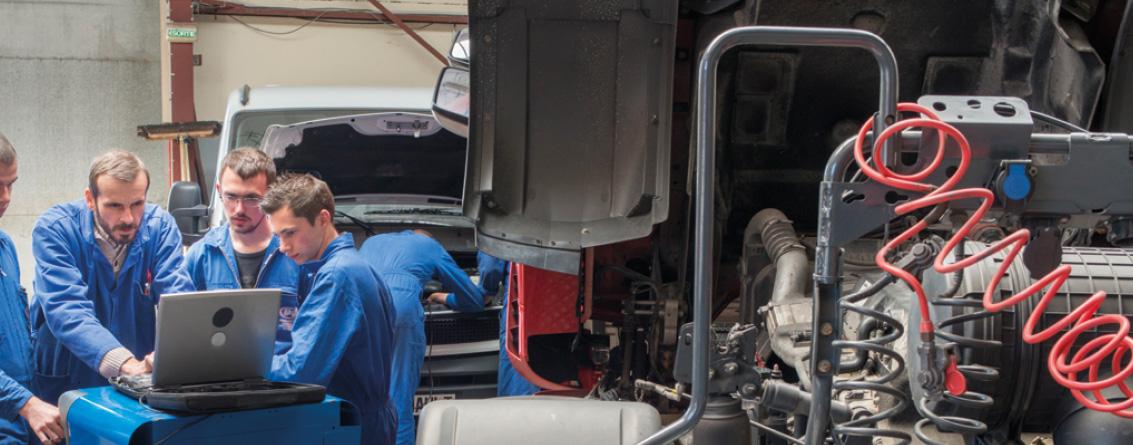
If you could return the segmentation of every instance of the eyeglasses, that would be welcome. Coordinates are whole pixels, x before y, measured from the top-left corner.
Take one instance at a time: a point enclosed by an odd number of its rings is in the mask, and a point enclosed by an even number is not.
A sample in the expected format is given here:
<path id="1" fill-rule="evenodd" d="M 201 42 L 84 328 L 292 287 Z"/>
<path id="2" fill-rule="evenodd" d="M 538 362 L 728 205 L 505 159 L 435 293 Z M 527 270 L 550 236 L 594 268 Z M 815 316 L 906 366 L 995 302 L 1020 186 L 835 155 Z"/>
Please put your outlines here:
<path id="1" fill-rule="evenodd" d="M 227 194 L 223 194 L 221 197 L 225 205 L 229 207 L 236 207 L 237 202 L 241 202 L 246 207 L 259 207 L 264 198 L 256 196 L 239 196 Z"/>

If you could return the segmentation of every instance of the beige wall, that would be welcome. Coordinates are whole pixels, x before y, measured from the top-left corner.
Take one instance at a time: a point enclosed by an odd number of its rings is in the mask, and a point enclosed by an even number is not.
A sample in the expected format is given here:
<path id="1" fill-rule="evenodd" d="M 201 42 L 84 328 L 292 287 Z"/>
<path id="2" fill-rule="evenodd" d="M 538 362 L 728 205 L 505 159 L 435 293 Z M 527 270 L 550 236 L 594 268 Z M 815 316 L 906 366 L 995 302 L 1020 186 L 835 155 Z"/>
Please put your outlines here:
<path id="1" fill-rule="evenodd" d="M 253 87 L 269 85 L 363 85 L 432 87 L 443 65 L 401 29 L 391 24 L 345 24 L 316 20 L 288 18 L 212 16 L 202 15 L 196 18 L 198 38 L 194 45 L 194 54 L 201 55 L 201 65 L 194 68 L 194 98 L 197 120 L 223 121 L 228 94 L 246 84 Z M 399 14 L 467 15 L 466 0 L 383 0 L 382 4 Z M 349 9 L 380 14 L 368 1 L 245 0 L 246 5 L 317 9 Z M 409 23 L 411 27 L 442 54 L 446 54 L 460 25 Z M 161 45 L 161 97 L 163 121 L 169 122 L 171 116 L 168 45 L 163 41 Z M 210 175 L 215 164 L 218 139 L 212 138 L 199 141 L 206 174 Z M 165 19 L 168 5 L 164 0 L 161 4 L 161 36 L 165 36 Z M 182 176 L 188 176 L 188 164 L 183 164 Z"/>
<path id="2" fill-rule="evenodd" d="M 228 93 L 246 84 L 253 86 L 276 85 L 340 85 L 433 86 L 442 65 L 403 31 L 392 25 L 366 24 L 337 24 L 318 21 L 287 35 L 273 35 L 253 29 L 247 25 L 273 32 L 289 32 L 309 22 L 303 19 L 239 17 L 247 26 L 229 17 L 197 16 L 198 38 L 193 52 L 202 56 L 202 65 L 195 68 L 194 75 L 196 112 L 199 120 L 223 120 Z M 458 0 L 386 1 L 382 3 L 397 13 L 467 15 L 466 1 Z M 447 53 L 457 27 L 452 25 L 409 23 L 422 37 L 443 53 Z M 250 4 L 307 8 L 350 8 L 377 11 L 366 1 L 280 1 L 246 1 Z M 168 82 L 163 82 L 163 103 L 168 104 Z"/>

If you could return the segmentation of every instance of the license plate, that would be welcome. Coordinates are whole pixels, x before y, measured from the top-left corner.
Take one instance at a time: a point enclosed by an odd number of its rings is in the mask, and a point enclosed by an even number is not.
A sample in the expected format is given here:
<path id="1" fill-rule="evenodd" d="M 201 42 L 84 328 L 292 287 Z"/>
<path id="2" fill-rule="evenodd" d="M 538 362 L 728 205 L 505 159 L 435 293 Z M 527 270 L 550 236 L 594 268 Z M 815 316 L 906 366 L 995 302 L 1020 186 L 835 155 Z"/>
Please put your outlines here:
<path id="1" fill-rule="evenodd" d="M 442 393 L 440 394 L 437 393 L 433 394 L 414 394 L 414 416 L 418 416 L 425 405 L 433 401 L 440 400 L 456 400 L 456 395 L 452 393 Z"/>

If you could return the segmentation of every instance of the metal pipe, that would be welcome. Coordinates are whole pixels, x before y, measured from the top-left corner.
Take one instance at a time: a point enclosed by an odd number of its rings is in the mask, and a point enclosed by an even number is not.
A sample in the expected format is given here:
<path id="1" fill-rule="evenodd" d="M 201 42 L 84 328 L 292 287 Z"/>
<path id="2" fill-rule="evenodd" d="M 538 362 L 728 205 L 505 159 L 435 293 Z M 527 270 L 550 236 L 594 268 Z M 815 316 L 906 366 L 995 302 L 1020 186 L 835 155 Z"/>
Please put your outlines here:
<path id="1" fill-rule="evenodd" d="M 802 390 L 796 385 L 790 384 L 780 380 L 765 380 L 762 385 L 761 406 L 776 411 L 801 415 L 807 414 L 814 398 L 812 394 Z M 852 415 L 850 407 L 840 402 L 832 402 L 831 417 L 840 422 L 851 421 Z"/>
<path id="2" fill-rule="evenodd" d="M 781 432 L 770 427 L 762 424 L 754 420 L 749 419 L 749 423 L 754 426 L 766 432 L 770 433 L 791 443 L 800 445 L 804 445 L 804 442 L 798 439 Z"/>
<path id="3" fill-rule="evenodd" d="M 769 303 L 772 306 L 783 304 L 789 301 L 799 301 L 805 297 L 808 280 L 808 261 L 805 248 L 800 242 L 791 222 L 779 209 L 767 208 L 755 214 L 748 223 L 745 233 L 751 232 L 758 233 L 768 256 L 774 265 L 775 276 Z M 791 333 L 783 331 L 773 333 L 770 340 L 772 351 L 790 365 L 799 369 L 806 365 L 807 350 L 795 346 Z"/>
<path id="4" fill-rule="evenodd" d="M 817 445 L 822 443 L 829 420 L 831 397 L 833 386 L 833 376 L 838 366 L 837 349 L 833 347 L 832 341 L 840 337 L 841 316 L 838 310 L 837 302 L 842 293 L 840 277 L 831 280 L 827 277 L 820 277 L 815 273 L 816 285 L 813 322 L 814 330 L 811 363 L 811 391 L 815 397 L 811 406 L 805 439 L 808 445 Z M 825 259 L 815 259 L 832 263 L 827 270 L 834 273 L 840 273 L 840 249 L 832 249 L 826 255 Z"/>
<path id="5" fill-rule="evenodd" d="M 814 280 L 816 285 L 813 314 L 813 328 L 814 336 L 811 361 L 811 392 L 815 395 L 814 402 L 811 406 L 805 438 L 807 444 L 815 445 L 821 443 L 828 425 L 834 372 L 838 369 L 838 352 L 833 346 L 833 340 L 839 338 L 841 330 L 841 318 L 838 312 L 838 301 L 842 295 L 840 246 L 834 245 L 830 242 L 833 203 L 836 198 L 832 190 L 833 183 L 839 182 L 852 161 L 853 138 L 838 147 L 828 161 L 824 174 L 824 180 L 820 187 L 819 207 Z M 882 73 L 880 80 L 881 102 L 880 115 L 875 118 L 874 134 L 880 134 L 885 126 L 878 126 L 878 121 L 891 116 L 895 119 L 896 95 L 886 96 L 887 91 L 896 91 L 898 86 L 895 60 L 887 45 L 879 38 L 868 33 L 870 45 L 881 45 L 884 49 L 871 51 L 877 60 Z M 887 103 L 887 97 L 892 98 L 893 103 Z M 892 70 L 890 76 L 885 74 L 887 70 Z M 886 152 L 893 155 L 886 145 Z"/>
<path id="6" fill-rule="evenodd" d="M 709 317 L 714 256 L 712 243 L 714 204 L 716 101 L 716 75 L 719 61 L 725 52 L 736 46 L 746 44 L 797 46 L 853 47 L 867 50 L 875 57 L 880 69 L 879 115 L 875 121 L 875 131 L 879 132 L 896 117 L 897 91 L 897 66 L 892 51 L 878 36 L 861 30 L 822 28 L 767 27 L 735 27 L 716 37 L 707 47 L 698 64 L 696 92 L 696 119 L 697 157 L 695 208 L 693 305 L 692 384 L 690 405 L 680 419 L 644 440 L 641 444 L 656 445 L 668 443 L 691 431 L 705 410 L 707 401 Z M 831 381 L 828 377 L 824 386 L 813 386 L 817 402 L 812 405 L 811 413 L 829 413 Z M 816 427 L 823 432 L 827 419 L 812 417 L 808 429 L 807 441 L 818 444 L 819 436 L 810 432 Z M 836 262 L 837 256 L 826 256 Z"/>
<path id="7" fill-rule="evenodd" d="M 808 265 L 805 248 L 800 242 L 790 220 L 778 209 L 768 208 L 756 213 L 747 225 L 758 232 L 767 254 L 776 267 L 776 275 L 770 300 L 772 304 L 781 303 L 793 297 L 800 297 L 804 295 L 807 282 L 806 270 Z"/>
<path id="8" fill-rule="evenodd" d="M 824 170 L 823 182 L 841 182 L 853 159 L 852 154 L 853 152 L 854 138 L 850 138 L 842 143 L 831 155 Z M 902 138 L 903 144 L 909 140 L 908 135 Z M 823 206 L 820 202 L 820 212 Z M 919 139 L 913 142 L 919 142 Z"/>

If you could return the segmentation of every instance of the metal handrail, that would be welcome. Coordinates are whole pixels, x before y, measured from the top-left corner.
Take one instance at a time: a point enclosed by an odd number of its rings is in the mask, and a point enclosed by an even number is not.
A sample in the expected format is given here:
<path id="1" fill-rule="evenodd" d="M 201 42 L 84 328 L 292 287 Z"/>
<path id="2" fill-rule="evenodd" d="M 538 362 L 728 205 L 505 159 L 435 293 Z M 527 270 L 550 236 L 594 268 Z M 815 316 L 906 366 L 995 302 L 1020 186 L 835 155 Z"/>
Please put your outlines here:
<path id="1" fill-rule="evenodd" d="M 753 26 L 730 29 L 717 37 L 709 44 L 699 62 L 697 71 L 696 108 L 697 135 L 694 252 L 692 367 L 693 371 L 690 406 L 677 421 L 642 441 L 641 445 L 658 445 L 672 442 L 693 429 L 704 412 L 707 402 L 709 318 L 713 268 L 712 224 L 714 211 L 716 96 L 716 77 L 719 60 L 730 49 L 740 45 L 845 47 L 864 49 L 873 55 L 880 67 L 879 115 L 875 118 L 875 135 L 896 118 L 898 79 L 896 59 L 887 44 L 876 35 L 864 31 L 848 29 Z M 815 298 L 815 355 L 832 356 L 822 360 L 834 360 L 829 372 L 815 372 L 819 359 L 812 359 L 812 391 L 816 394 L 810 412 L 806 439 L 809 444 L 819 443 L 826 427 L 829 414 L 832 378 L 836 363 L 831 342 L 835 337 L 831 335 L 819 336 L 820 319 L 820 310 L 836 315 L 834 308 L 829 308 L 823 303 L 834 304 L 840 295 L 840 277 L 823 274 L 837 272 L 839 259 L 836 255 L 836 246 L 818 246 L 827 251 L 816 266 L 816 282 L 821 290 L 824 281 L 833 281 L 824 293 L 836 293 L 831 300 Z M 820 232 L 824 217 L 820 213 Z M 892 152 L 885 146 L 885 153 Z"/>

